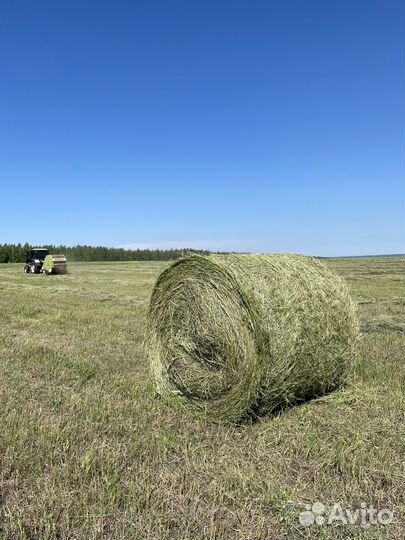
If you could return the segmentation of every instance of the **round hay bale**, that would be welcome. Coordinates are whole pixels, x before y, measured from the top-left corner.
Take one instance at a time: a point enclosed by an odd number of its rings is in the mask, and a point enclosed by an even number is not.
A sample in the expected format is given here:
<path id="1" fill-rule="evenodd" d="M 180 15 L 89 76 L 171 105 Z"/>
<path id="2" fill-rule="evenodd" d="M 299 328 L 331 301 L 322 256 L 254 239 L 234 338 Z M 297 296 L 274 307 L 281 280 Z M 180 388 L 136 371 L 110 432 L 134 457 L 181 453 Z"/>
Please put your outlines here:
<path id="1" fill-rule="evenodd" d="M 207 256 L 191 255 L 176 261 L 160 275 L 153 290 L 148 313 L 146 347 L 158 392 L 165 397 L 174 399 L 188 408 L 202 412 L 214 420 L 240 420 L 246 413 L 266 414 L 280 407 L 323 395 L 339 387 L 345 380 L 353 358 L 358 334 L 358 324 L 356 310 L 344 281 L 318 260 L 300 255 L 282 254 L 278 255 L 215 255 Z"/>

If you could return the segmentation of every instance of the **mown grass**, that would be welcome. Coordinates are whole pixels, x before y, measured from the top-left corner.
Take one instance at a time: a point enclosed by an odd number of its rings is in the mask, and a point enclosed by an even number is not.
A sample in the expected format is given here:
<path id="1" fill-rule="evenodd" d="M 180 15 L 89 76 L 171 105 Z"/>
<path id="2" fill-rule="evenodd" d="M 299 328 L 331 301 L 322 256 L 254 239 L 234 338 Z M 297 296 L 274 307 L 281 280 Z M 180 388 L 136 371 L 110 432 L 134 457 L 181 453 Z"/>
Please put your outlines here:
<path id="1" fill-rule="evenodd" d="M 145 315 L 152 284 L 164 265 L 157 263 L 70 264 L 70 275 L 50 277 L 23 275 L 21 265 L 1 265 L 0 273 L 0 539 L 11 539 L 241 539 L 342 538 L 403 539 L 405 426 L 403 413 L 404 303 L 403 258 L 376 259 L 338 259 L 327 262 L 346 278 L 359 306 L 364 337 L 348 388 L 247 426 L 217 425 L 168 406 L 156 396 L 142 349 Z M 362 502 L 394 511 L 394 522 L 389 525 L 372 525 L 368 530 L 357 526 L 314 525 L 306 528 L 299 523 L 299 513 L 316 500 L 328 506 L 338 502 L 348 508 L 358 508 Z"/>

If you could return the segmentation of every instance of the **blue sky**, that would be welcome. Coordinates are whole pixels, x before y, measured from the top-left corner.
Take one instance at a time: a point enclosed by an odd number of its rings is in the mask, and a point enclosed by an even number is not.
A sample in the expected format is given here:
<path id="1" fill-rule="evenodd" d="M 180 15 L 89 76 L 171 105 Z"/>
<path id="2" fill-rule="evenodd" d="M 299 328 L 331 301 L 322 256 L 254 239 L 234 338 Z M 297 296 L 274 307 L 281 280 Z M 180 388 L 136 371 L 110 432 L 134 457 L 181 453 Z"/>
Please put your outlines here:
<path id="1" fill-rule="evenodd" d="M 365 0 L 330 2 L 322 0 L 211 1 L 43 1 L 5 0 L 0 7 L 0 183 L 1 189 L 0 242 L 87 244 L 115 246 L 202 247 L 212 249 L 342 255 L 404 252 L 404 2 L 397 0 Z"/>

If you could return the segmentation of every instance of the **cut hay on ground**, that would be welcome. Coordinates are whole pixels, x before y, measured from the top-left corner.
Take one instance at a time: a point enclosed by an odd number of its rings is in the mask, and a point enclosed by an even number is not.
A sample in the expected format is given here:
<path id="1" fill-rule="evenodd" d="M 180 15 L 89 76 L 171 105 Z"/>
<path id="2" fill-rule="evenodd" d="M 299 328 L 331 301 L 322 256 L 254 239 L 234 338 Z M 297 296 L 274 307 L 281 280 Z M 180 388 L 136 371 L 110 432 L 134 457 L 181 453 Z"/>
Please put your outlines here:
<path id="1" fill-rule="evenodd" d="M 361 328 L 362 332 L 367 333 L 381 333 L 392 332 L 401 334 L 405 334 L 405 324 L 401 321 L 396 320 L 388 315 L 383 314 L 376 316 L 363 318 L 361 322 Z"/>
<path id="2" fill-rule="evenodd" d="M 160 275 L 154 288 L 149 308 L 146 347 L 158 391 L 164 397 L 171 398 L 187 407 L 204 413 L 212 419 L 237 421 L 247 413 L 266 414 L 280 407 L 322 395 L 337 388 L 344 382 L 353 359 L 358 330 L 356 310 L 343 280 L 334 274 L 320 261 L 302 255 L 264 255 L 188 256 L 174 263 Z"/>

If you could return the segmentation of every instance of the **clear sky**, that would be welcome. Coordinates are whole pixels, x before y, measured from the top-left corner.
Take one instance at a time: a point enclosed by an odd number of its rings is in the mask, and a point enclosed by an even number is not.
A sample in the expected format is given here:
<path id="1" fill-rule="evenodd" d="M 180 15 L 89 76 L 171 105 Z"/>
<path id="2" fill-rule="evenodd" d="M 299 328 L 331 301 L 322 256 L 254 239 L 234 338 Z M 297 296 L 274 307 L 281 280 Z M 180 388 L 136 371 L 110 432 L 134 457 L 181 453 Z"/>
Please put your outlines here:
<path id="1" fill-rule="evenodd" d="M 372 254 L 404 252 L 405 167 L 404 162 L 404 65 L 405 3 L 398 0 L 207 0 L 201 1 L 5 0 L 0 6 L 0 242 L 87 244 L 115 246 L 197 247 L 251 251 L 289 251 L 320 255 Z"/>

